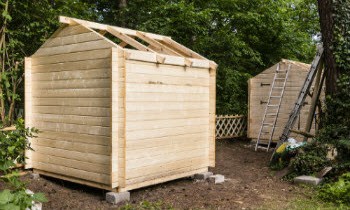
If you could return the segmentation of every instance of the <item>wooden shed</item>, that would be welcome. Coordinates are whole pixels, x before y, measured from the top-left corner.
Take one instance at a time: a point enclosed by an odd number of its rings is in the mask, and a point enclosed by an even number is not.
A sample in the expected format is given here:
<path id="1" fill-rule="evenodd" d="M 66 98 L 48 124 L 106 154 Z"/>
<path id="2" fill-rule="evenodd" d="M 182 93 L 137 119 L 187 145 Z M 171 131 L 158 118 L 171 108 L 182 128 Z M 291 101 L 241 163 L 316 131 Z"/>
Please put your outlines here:
<path id="1" fill-rule="evenodd" d="M 170 37 L 96 23 L 67 17 L 60 17 L 61 26 L 38 50 L 35 54 L 25 59 L 25 118 L 26 126 L 39 128 L 39 136 L 30 140 L 33 151 L 26 151 L 27 161 L 26 168 L 31 168 L 41 174 L 96 187 L 120 192 L 151 185 L 207 171 L 209 166 L 215 166 L 215 92 L 216 64 L 173 40 Z"/>
<path id="2" fill-rule="evenodd" d="M 281 135 L 291 112 L 295 104 L 301 89 L 303 85 L 311 65 L 303 63 L 284 59 L 278 63 L 267 69 L 262 72 L 248 81 L 248 96 L 249 94 L 248 102 L 249 106 L 248 115 L 248 138 L 256 140 L 258 137 L 264 114 L 275 72 L 279 64 L 279 69 L 287 69 L 289 64 L 290 66 L 289 74 L 287 80 L 279 112 L 278 118 L 277 118 L 275 131 L 271 142 L 277 142 Z M 311 97 L 307 97 L 304 103 L 297 121 L 294 126 L 294 130 L 304 130 L 309 111 L 311 101 Z M 267 142 L 269 138 L 269 134 L 262 134 L 261 139 L 261 143 Z M 299 136 L 292 132 L 290 136 L 298 140 L 302 140 L 303 136 Z M 310 133 L 314 133 L 315 129 L 313 125 Z"/>

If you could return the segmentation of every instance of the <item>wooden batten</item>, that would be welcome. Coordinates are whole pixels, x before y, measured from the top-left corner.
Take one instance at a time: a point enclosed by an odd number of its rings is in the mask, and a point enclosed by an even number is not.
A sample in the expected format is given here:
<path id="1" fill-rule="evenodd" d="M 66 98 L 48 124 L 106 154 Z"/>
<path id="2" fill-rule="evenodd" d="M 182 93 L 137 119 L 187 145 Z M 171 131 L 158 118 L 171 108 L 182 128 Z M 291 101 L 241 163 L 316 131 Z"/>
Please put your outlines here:
<path id="1" fill-rule="evenodd" d="M 25 60 L 25 103 L 24 101 L 26 113 L 25 114 L 25 127 L 32 127 L 32 61 L 30 57 L 26 57 Z M 26 163 L 25 166 L 26 169 L 32 168 L 32 151 L 30 150 L 25 150 Z M 29 142 L 31 141 L 30 137 L 29 139 L 28 138 Z"/>

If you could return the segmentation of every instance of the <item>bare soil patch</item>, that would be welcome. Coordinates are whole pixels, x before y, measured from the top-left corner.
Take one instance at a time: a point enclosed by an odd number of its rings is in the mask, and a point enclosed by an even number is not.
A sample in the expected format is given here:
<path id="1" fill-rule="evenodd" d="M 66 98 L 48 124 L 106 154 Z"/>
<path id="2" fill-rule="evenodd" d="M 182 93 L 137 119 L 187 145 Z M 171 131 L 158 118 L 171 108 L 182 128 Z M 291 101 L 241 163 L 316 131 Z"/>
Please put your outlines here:
<path id="1" fill-rule="evenodd" d="M 130 204 L 136 206 L 143 201 L 158 202 L 162 202 L 164 207 L 169 205 L 177 209 L 259 209 L 263 208 L 271 203 L 275 206 L 281 209 L 286 206 L 289 201 L 303 194 L 304 189 L 281 180 L 274 177 L 267 164 L 270 157 L 271 153 L 261 152 L 255 152 L 252 148 L 248 148 L 249 142 L 244 140 L 221 140 L 217 141 L 216 156 L 216 167 L 210 170 L 216 174 L 223 174 L 227 180 L 224 184 L 216 184 L 205 181 L 195 181 L 191 179 L 181 179 L 141 189 L 131 191 L 131 197 Z M 49 202 L 43 205 L 44 209 L 117 209 L 121 207 L 105 203 L 104 198 L 106 191 L 47 177 L 42 177 L 37 180 L 31 180 L 28 175 L 23 178 L 30 182 L 28 188 L 35 192 L 44 192 L 49 200 Z"/>

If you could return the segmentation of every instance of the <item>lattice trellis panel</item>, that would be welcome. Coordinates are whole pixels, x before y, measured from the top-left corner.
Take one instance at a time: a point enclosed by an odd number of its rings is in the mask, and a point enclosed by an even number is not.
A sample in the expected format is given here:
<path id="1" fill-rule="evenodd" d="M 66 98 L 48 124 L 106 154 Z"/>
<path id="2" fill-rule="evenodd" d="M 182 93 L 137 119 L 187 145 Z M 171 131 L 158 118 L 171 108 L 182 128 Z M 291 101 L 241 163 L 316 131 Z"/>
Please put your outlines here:
<path id="1" fill-rule="evenodd" d="M 219 115 L 217 116 L 216 117 L 216 139 L 232 138 L 246 135 L 247 125 L 247 119 L 245 116 L 241 115 Z"/>

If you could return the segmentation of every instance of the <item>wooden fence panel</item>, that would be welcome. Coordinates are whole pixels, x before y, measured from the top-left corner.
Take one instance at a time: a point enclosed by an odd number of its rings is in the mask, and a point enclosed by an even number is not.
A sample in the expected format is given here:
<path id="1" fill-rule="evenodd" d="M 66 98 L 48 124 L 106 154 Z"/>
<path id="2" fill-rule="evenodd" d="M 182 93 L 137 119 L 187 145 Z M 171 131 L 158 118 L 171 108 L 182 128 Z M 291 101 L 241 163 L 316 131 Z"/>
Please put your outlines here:
<path id="1" fill-rule="evenodd" d="M 246 135 L 247 125 L 247 120 L 246 116 L 240 115 L 217 115 L 216 118 L 216 139 L 221 139 L 239 137 L 244 136 Z"/>

